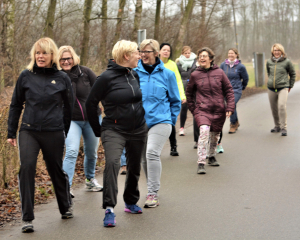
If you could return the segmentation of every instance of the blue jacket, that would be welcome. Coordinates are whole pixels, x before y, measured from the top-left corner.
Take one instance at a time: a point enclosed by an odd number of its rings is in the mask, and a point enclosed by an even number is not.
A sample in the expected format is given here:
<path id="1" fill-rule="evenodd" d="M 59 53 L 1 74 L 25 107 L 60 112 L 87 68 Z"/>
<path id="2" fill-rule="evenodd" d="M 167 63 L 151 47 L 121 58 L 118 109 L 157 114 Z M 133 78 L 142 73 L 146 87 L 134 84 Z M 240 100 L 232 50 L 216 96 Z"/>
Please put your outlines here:
<path id="1" fill-rule="evenodd" d="M 166 123 L 170 124 L 175 125 L 181 108 L 181 101 L 180 97 L 177 83 L 175 75 L 171 70 L 165 68 L 162 61 L 157 65 L 151 74 L 146 71 L 143 66 L 141 60 L 138 62 L 138 67 L 134 69 L 139 76 L 140 80 L 140 87 L 142 91 L 142 97 L 143 105 L 145 112 L 145 117 L 147 125 L 150 128 L 155 125 L 161 123 Z"/>
<path id="2" fill-rule="evenodd" d="M 221 65 L 220 67 L 225 73 L 230 81 L 232 86 L 235 93 L 242 93 L 242 89 L 243 91 L 246 87 L 249 79 L 247 71 L 244 65 L 243 65 L 240 60 L 239 63 L 231 68 L 230 67 L 230 66 L 225 63 L 225 60 Z"/>

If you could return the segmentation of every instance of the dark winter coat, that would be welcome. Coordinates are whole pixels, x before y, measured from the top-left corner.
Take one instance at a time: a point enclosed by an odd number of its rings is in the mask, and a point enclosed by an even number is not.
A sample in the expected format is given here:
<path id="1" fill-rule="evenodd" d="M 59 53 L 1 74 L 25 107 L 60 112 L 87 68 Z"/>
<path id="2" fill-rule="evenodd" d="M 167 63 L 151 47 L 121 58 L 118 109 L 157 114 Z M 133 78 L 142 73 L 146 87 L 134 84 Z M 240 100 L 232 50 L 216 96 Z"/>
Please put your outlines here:
<path id="1" fill-rule="evenodd" d="M 91 89 L 95 82 L 97 77 L 94 72 L 90 69 L 84 66 L 74 65 L 70 71 L 66 71 L 71 80 L 72 84 L 75 101 L 72 118 L 73 121 L 87 121 L 88 119 L 85 104 L 88 96 L 91 90 Z M 98 115 L 100 115 L 101 111 L 99 107 L 97 109 Z"/>
<path id="2" fill-rule="evenodd" d="M 285 57 L 281 57 L 278 61 L 279 62 L 276 61 L 272 58 L 267 61 L 266 65 L 268 76 L 268 81 L 267 85 L 269 89 L 274 91 L 276 89 L 288 88 L 292 88 L 294 85 L 296 77 L 296 73 L 292 63 L 290 60 Z"/>
<path id="3" fill-rule="evenodd" d="M 221 132 L 226 118 L 226 112 L 234 112 L 235 108 L 234 93 L 231 84 L 223 70 L 221 70 L 218 66 L 214 65 L 208 70 L 198 67 L 192 74 L 186 90 L 187 101 L 189 109 L 192 113 L 199 128 L 202 125 L 207 125 L 211 126 L 211 132 Z M 227 107 L 225 103 L 226 98 Z"/>
<path id="4" fill-rule="evenodd" d="M 25 70 L 20 74 L 15 87 L 10 106 L 8 122 L 8 138 L 16 138 L 16 134 L 18 127 L 19 119 L 25 102 L 25 108 L 20 129 L 20 131 L 24 130 L 33 131 L 59 131 L 64 130 L 66 135 L 67 135 L 70 126 L 73 104 L 73 95 L 71 82 L 67 74 L 58 70 L 55 64 L 50 68 L 39 68 L 36 64 L 33 68 L 33 71 Z"/>
<path id="5" fill-rule="evenodd" d="M 230 81 L 231 84 L 233 88 L 234 92 L 242 94 L 242 89 L 243 91 L 246 87 L 248 83 L 249 77 L 247 71 L 245 67 L 241 62 L 239 59 L 239 62 L 231 68 L 230 67 L 226 62 L 223 62 L 220 66 L 220 67 L 225 73 Z"/>
<path id="6" fill-rule="evenodd" d="M 191 74 L 197 67 L 196 65 L 197 59 L 195 59 L 193 64 L 192 67 L 187 69 L 187 71 L 185 71 L 182 67 L 181 63 L 178 60 L 177 65 L 177 66 L 181 76 L 185 92 L 186 90 L 187 84 L 189 79 L 190 79 Z"/>
<path id="7" fill-rule="evenodd" d="M 110 59 L 107 70 L 97 77 L 97 79 L 90 93 L 86 102 L 86 107 L 89 121 L 96 137 L 100 137 L 101 129 L 97 113 L 97 107 L 100 100 L 104 108 L 105 116 L 102 123 L 102 129 L 112 129 L 116 131 L 128 132 L 133 131 L 143 126 L 145 123 L 144 117 L 145 113 L 142 101 L 142 94 L 139 83 L 139 77 L 136 72 L 128 68 L 123 67 L 117 64 L 112 60 Z"/>

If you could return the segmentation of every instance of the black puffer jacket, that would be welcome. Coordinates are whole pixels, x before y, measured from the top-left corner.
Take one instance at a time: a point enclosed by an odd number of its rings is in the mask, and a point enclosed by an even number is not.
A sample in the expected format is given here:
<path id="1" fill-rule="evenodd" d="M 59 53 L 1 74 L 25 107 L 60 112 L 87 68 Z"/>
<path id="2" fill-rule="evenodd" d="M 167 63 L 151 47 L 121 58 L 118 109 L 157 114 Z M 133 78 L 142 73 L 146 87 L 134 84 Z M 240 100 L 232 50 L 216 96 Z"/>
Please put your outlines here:
<path id="1" fill-rule="evenodd" d="M 146 123 L 144 117 L 145 112 L 142 103 L 142 93 L 139 84 L 139 78 L 136 72 L 128 68 L 123 67 L 117 64 L 112 60 L 110 60 L 106 71 L 101 74 L 97 79 L 86 102 L 86 106 L 88 117 L 91 127 L 92 127 L 96 137 L 100 137 L 101 129 L 97 115 L 97 107 L 100 100 L 104 108 L 105 116 L 102 123 L 102 129 L 113 129 L 117 131 L 122 131 L 129 132 L 137 129 Z"/>
<path id="2" fill-rule="evenodd" d="M 73 121 L 87 121 L 88 119 L 85 104 L 88 96 L 91 90 L 91 89 L 95 82 L 97 77 L 93 71 L 87 67 L 84 66 L 74 65 L 70 71 L 66 71 L 71 80 L 75 101 L 72 118 Z M 98 115 L 99 116 L 101 112 L 99 106 L 97 111 Z"/>
<path id="3" fill-rule="evenodd" d="M 8 122 L 8 138 L 16 138 L 16 133 L 18 129 L 18 125 L 24 102 L 25 102 L 25 108 L 22 120 L 20 131 L 24 130 L 37 131 L 57 131 L 64 130 L 66 135 L 67 135 L 70 126 L 73 104 L 73 95 L 71 82 L 66 73 L 58 70 L 55 64 L 50 68 L 40 68 L 35 65 L 32 72 L 28 70 L 24 70 L 18 78 L 10 106 Z"/>

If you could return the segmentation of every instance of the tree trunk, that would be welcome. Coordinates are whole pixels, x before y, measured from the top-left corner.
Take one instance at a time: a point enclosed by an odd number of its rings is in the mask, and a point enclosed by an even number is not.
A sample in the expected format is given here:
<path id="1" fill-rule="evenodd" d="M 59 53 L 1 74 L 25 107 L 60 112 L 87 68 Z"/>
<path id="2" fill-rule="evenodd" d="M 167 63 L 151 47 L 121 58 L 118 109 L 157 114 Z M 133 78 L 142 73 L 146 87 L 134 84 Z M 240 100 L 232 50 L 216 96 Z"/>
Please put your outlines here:
<path id="1" fill-rule="evenodd" d="M 132 31 L 131 38 L 130 36 L 131 41 L 135 41 L 136 43 L 137 39 L 137 31 L 140 27 L 141 18 L 142 14 L 142 0 L 137 0 L 136 3 L 136 8 L 134 22 L 134 27 Z"/>
<path id="2" fill-rule="evenodd" d="M 126 0 L 119 0 L 119 8 L 117 16 L 118 19 L 117 22 L 115 34 L 113 42 L 113 45 L 119 41 L 121 31 L 122 23 L 123 18 L 122 20 L 125 4 L 126 4 Z"/>
<path id="3" fill-rule="evenodd" d="M 55 16 L 56 4 L 56 0 L 49 0 L 48 10 L 47 15 L 45 26 L 44 33 L 44 35 L 53 39 L 54 37 L 53 27 L 54 27 Z"/>
<path id="4" fill-rule="evenodd" d="M 161 4 L 162 0 L 157 0 L 156 8 L 155 23 L 154 38 L 155 40 L 159 40 L 159 36 L 160 20 Z"/>
<path id="5" fill-rule="evenodd" d="M 185 10 L 180 26 L 179 31 L 175 40 L 175 52 L 174 57 L 176 58 L 180 56 L 181 50 L 183 46 L 184 39 L 186 32 L 188 20 L 189 19 L 193 8 L 194 0 L 188 0 L 188 3 L 185 9 Z"/>
<path id="6" fill-rule="evenodd" d="M 82 65 L 86 65 L 88 61 L 89 44 L 90 32 L 89 26 L 90 20 L 91 11 L 93 2 L 93 0 L 85 0 L 84 6 L 83 17 L 83 37 L 81 47 L 81 63 Z"/>
<path id="7" fill-rule="evenodd" d="M 12 81 L 7 84 L 11 85 L 11 86 L 15 84 L 17 80 L 17 70 L 16 72 L 18 65 L 16 59 L 16 44 L 15 35 L 16 31 L 15 26 L 15 0 L 9 0 L 10 4 L 10 9 L 7 16 L 8 16 L 8 21 L 7 48 L 8 46 L 10 64 L 12 68 Z"/>
<path id="8" fill-rule="evenodd" d="M 102 0 L 102 5 L 101 14 L 102 18 L 101 29 L 101 36 L 99 52 L 100 60 L 101 64 L 100 71 L 105 69 L 105 68 L 107 64 L 106 48 L 107 48 L 107 10 L 107 0 Z"/>

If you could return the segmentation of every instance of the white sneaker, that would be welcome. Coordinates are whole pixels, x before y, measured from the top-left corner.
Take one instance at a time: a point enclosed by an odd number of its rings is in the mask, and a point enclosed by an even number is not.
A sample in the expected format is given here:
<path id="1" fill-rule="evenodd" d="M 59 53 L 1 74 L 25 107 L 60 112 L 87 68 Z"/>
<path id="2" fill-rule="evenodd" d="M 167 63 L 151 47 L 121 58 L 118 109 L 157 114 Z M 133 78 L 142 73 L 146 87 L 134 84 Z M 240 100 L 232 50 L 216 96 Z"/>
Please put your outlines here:
<path id="1" fill-rule="evenodd" d="M 92 191 L 96 192 L 104 190 L 103 189 L 103 188 L 98 182 L 95 178 L 93 178 L 89 180 L 87 179 L 85 180 L 86 188 L 88 191 Z"/>
<path id="2" fill-rule="evenodd" d="M 34 228 L 32 222 L 33 221 L 23 221 L 22 231 L 23 233 L 27 233 L 34 232 Z"/>
<path id="3" fill-rule="evenodd" d="M 180 128 L 179 132 L 179 136 L 185 136 L 184 132 L 184 128 L 182 128 L 184 127 Z"/>

